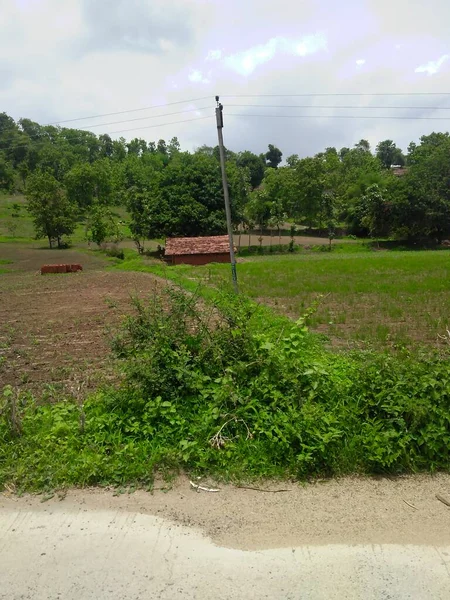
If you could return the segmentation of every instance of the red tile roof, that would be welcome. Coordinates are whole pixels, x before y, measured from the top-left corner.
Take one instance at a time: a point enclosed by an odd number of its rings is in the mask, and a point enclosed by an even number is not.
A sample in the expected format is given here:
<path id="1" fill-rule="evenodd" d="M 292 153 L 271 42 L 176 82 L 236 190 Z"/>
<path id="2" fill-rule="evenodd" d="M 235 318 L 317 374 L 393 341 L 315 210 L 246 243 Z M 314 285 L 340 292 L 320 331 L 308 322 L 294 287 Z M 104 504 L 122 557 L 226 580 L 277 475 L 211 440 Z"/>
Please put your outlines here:
<path id="1" fill-rule="evenodd" d="M 166 240 L 165 253 L 166 256 L 174 256 L 197 254 L 214 254 L 229 253 L 229 240 L 227 235 L 221 236 L 198 237 L 174 238 L 169 238 Z"/>
<path id="2" fill-rule="evenodd" d="M 396 168 L 392 168 L 392 171 L 394 175 L 400 177 L 405 175 L 408 171 L 408 169 L 404 167 L 398 167 Z"/>

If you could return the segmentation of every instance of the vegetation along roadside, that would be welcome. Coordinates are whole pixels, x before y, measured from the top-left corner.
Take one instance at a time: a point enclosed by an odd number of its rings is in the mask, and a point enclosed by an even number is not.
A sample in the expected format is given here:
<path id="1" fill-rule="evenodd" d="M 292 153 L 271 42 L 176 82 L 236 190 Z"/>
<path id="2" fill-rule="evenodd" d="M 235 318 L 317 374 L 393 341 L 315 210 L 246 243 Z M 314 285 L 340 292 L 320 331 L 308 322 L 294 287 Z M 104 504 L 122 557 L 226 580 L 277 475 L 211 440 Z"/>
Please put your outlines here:
<path id="1" fill-rule="evenodd" d="M 38 490 L 76 485 L 151 485 L 156 471 L 175 472 L 181 469 L 233 480 L 261 477 L 290 477 L 298 479 L 353 473 L 399 473 L 424 470 L 448 469 L 450 385 L 449 353 L 414 355 L 405 350 L 401 356 L 371 351 L 336 353 L 325 348 L 315 335 L 309 333 L 302 318 L 295 323 L 246 298 L 217 292 L 208 303 L 197 293 L 189 293 L 171 286 L 146 301 L 136 299 L 134 313 L 128 317 L 113 346 L 123 374 L 122 384 L 97 391 L 81 403 L 69 399 L 50 405 L 38 405 L 30 396 L 17 394 L 12 387 L 4 388 L 1 400 L 0 445 L 0 487 L 21 490 Z"/>

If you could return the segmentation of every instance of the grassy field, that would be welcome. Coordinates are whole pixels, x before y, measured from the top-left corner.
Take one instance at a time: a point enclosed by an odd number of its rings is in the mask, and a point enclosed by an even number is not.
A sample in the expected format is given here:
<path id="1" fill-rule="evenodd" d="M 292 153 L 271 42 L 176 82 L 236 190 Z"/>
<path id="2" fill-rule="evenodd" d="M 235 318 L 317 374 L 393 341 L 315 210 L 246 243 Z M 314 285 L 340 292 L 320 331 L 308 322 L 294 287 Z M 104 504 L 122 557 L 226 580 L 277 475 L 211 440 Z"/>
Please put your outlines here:
<path id="1" fill-rule="evenodd" d="M 312 329 L 326 335 L 334 345 L 354 347 L 369 344 L 379 347 L 413 346 L 419 344 L 438 346 L 444 343 L 439 337 L 450 324 L 450 251 L 387 252 L 367 251 L 355 252 L 353 246 L 348 253 L 332 253 L 322 252 L 293 255 L 258 257 L 242 260 L 237 267 L 240 289 L 249 296 L 272 307 L 280 313 L 297 318 L 318 301 L 318 309 L 308 320 Z M 182 267 L 177 269 L 184 277 L 213 282 L 229 279 L 229 265 L 210 265 L 205 267 Z"/>
<path id="2" fill-rule="evenodd" d="M 244 256 L 239 259 L 239 281 L 241 290 L 250 297 L 268 305 L 280 313 L 296 319 L 317 302 L 318 308 L 309 319 L 311 329 L 327 336 L 334 346 L 341 347 L 373 345 L 379 348 L 403 346 L 414 347 L 417 343 L 435 347 L 444 343 L 439 337 L 450 324 L 450 251 L 376 251 L 361 242 L 348 241 L 335 241 L 332 253 L 325 246 L 329 241 L 318 238 L 297 237 L 295 241 L 305 249 L 295 254 L 247 255 L 248 235 L 243 235 L 241 241 Z M 229 278 L 229 267 L 225 265 L 211 265 L 204 267 L 167 267 L 155 260 L 137 256 L 134 243 L 128 236 L 119 245 L 125 249 L 126 260 L 122 262 L 108 259 L 99 250 L 89 249 L 85 237 L 84 226 L 81 222 L 71 239 L 71 249 L 60 251 L 46 249 L 46 240 L 34 240 L 32 222 L 27 212 L 24 196 L 0 195 L 0 277 L 17 272 L 36 272 L 42 264 L 54 262 L 80 262 L 97 271 L 114 268 L 130 271 L 149 271 L 164 277 L 183 277 L 185 281 L 202 279 L 209 283 Z M 116 208 L 116 213 L 124 222 L 124 236 L 129 232 L 126 223 L 127 215 L 123 208 Z M 145 244 L 148 249 L 155 249 L 157 241 Z M 257 247 L 259 240 L 251 238 L 251 243 Z M 262 242 L 266 246 L 272 241 L 268 238 Z"/>
<path id="3" fill-rule="evenodd" d="M 121 243 L 125 259 L 107 257 L 102 250 L 87 247 L 81 223 L 69 249 L 48 249 L 44 241 L 30 238 L 30 217 L 21 212 L 14 235 L 2 235 L 0 244 L 0 490 L 53 490 L 74 485 L 152 486 L 155 471 L 170 474 L 181 468 L 194 476 L 204 474 L 241 481 L 264 477 L 310 478 L 355 473 L 395 473 L 448 469 L 448 424 L 449 388 L 448 344 L 439 338 L 449 324 L 450 280 L 449 251 L 375 251 L 360 243 L 336 244 L 331 252 L 315 243 L 294 254 L 240 256 L 237 274 L 242 292 L 259 302 L 258 307 L 243 295 L 219 294 L 216 288 L 229 288 L 230 265 L 170 267 L 152 257 L 138 255 L 129 239 Z M 44 276 L 38 273 L 42 263 L 82 263 L 83 272 Z M 280 314 L 296 319 L 317 302 L 319 307 L 309 318 L 310 329 L 326 336 L 327 344 Z M 164 288 L 164 280 L 176 281 L 191 293 L 204 282 L 199 295 Z M 441 345 L 441 352 L 407 352 L 399 348 L 416 349 L 419 343 L 433 349 Z M 359 346 L 376 348 L 370 352 L 345 352 Z M 135 308 L 130 297 L 152 300 Z M 121 332 L 114 346 L 111 353 L 112 335 Z M 8 200 L 1 204 L 9 220 Z"/>

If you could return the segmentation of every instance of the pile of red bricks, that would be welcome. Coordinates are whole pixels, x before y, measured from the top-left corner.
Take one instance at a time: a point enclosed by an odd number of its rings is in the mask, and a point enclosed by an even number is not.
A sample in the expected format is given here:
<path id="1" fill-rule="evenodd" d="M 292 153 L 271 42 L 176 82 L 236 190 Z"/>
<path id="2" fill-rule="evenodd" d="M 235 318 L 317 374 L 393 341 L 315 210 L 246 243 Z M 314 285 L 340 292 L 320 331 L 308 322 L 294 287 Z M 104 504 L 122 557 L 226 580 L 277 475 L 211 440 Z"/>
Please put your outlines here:
<path id="1" fill-rule="evenodd" d="M 47 274 L 60 273 L 68 273 L 75 272 L 83 270 L 81 264 L 60 264 L 56 265 L 45 265 L 41 267 L 41 275 Z"/>

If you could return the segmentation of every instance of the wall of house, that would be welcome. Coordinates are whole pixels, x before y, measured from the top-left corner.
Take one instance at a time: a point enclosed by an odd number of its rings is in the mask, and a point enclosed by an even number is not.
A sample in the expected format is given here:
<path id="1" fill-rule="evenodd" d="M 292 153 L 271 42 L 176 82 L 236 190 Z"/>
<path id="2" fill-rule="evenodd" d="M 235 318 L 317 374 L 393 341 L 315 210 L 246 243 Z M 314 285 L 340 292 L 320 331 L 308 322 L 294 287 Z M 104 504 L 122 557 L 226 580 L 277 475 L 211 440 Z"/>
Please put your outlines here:
<path id="1" fill-rule="evenodd" d="M 230 258 L 229 253 L 216 253 L 214 254 L 198 254 L 186 255 L 174 256 L 170 257 L 171 259 L 171 264 L 183 264 L 200 265 L 204 265 L 212 262 L 223 263 L 230 263 Z"/>

